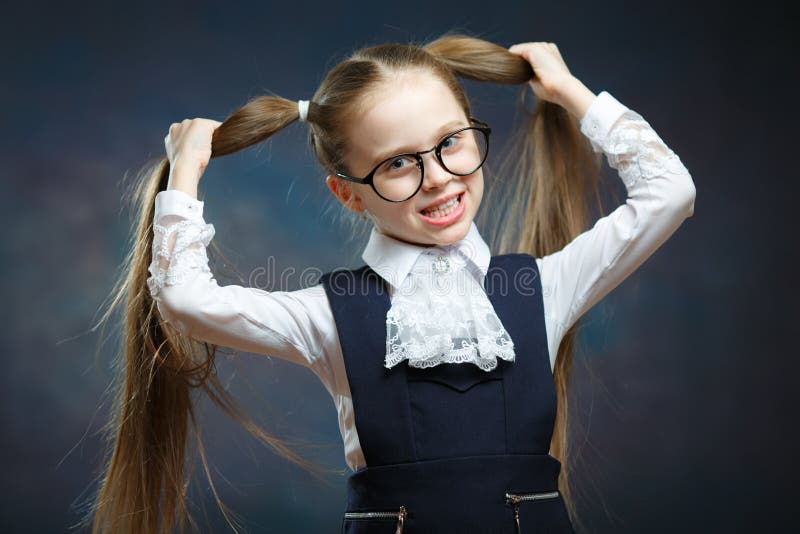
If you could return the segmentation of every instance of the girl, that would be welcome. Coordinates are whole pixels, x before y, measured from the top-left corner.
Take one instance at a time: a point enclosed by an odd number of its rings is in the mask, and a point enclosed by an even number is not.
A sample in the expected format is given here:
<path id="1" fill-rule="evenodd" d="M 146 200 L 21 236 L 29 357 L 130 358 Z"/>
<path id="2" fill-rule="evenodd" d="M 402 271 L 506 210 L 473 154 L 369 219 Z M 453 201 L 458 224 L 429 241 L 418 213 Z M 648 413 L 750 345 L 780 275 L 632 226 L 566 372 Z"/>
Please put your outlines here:
<path id="1" fill-rule="evenodd" d="M 280 357 L 312 369 L 330 393 L 337 408 L 349 475 L 342 532 L 572 532 L 577 519 L 567 486 L 566 397 L 575 324 L 579 318 L 639 266 L 694 212 L 695 187 L 688 170 L 641 116 L 604 91 L 596 95 L 570 73 L 554 43 L 525 43 L 506 48 L 464 35 L 447 35 L 423 45 L 390 44 L 362 49 L 332 68 L 309 102 L 258 96 L 222 122 L 197 118 L 173 124 L 165 140 L 167 158 L 151 169 L 137 191 L 141 216 L 127 277 L 119 284 L 116 303 L 126 299 L 125 358 L 110 437 L 114 448 L 95 507 L 94 532 L 167 532 L 190 521 L 185 505 L 184 456 L 189 419 L 193 420 L 190 388 L 201 387 L 227 412 L 283 456 L 316 472 L 316 468 L 242 415 L 212 372 L 216 345 Z M 205 222 L 197 185 L 210 159 L 250 147 L 298 120 L 308 125 L 311 145 L 325 171 L 328 188 L 343 205 L 373 223 L 360 268 L 325 272 L 317 285 L 296 291 L 268 291 L 235 285 L 219 286 L 209 268 L 207 252 L 215 227 Z M 530 84 L 538 100 L 510 169 L 497 179 L 509 182 L 511 198 L 483 210 L 502 230 L 494 255 L 474 223 L 483 197 L 491 126 L 475 117 L 456 77 L 507 84 Z M 587 229 L 587 187 L 594 189 L 602 152 L 629 193 L 625 203 Z M 194 350 L 193 341 L 204 342 L 205 351 Z"/>

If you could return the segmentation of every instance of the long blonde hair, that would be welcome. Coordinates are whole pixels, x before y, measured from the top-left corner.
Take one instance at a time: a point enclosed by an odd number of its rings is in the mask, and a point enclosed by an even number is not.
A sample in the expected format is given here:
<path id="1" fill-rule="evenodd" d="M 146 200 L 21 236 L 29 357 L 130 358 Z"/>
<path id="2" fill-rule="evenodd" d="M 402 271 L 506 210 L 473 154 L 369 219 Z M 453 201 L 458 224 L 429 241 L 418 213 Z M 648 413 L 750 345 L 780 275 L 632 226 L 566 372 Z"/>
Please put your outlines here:
<path id="1" fill-rule="evenodd" d="M 184 337 L 162 320 L 146 286 L 153 242 L 154 196 L 167 187 L 169 161 L 165 158 L 141 170 L 131 198 L 136 213 L 131 248 L 102 322 L 107 320 L 115 308 L 123 307 L 123 346 L 117 368 L 112 416 L 105 429 L 109 452 L 101 483 L 91 509 L 93 534 L 103 532 L 149 534 L 183 531 L 194 521 L 187 508 L 187 489 L 191 475 L 185 468 L 190 426 L 195 430 L 195 443 L 217 503 L 231 523 L 211 479 L 194 410 L 193 392 L 204 391 L 222 410 L 278 454 L 318 476 L 333 471 L 319 467 L 293 451 L 289 443 L 267 433 L 245 415 L 214 373 L 216 346 Z M 595 193 L 600 161 L 578 129 L 578 121 L 557 104 L 539 100 L 528 116 L 527 123 L 500 171 L 505 188 L 486 189 L 491 208 L 479 213 L 477 224 L 496 227 L 487 231 L 496 253 L 526 252 L 538 257 L 557 251 L 588 227 L 588 199 Z M 398 70 L 425 69 L 444 81 L 469 117 L 470 103 L 456 76 L 475 81 L 522 85 L 521 98 L 533 73 L 528 61 L 491 42 L 465 35 L 447 34 L 423 44 L 386 44 L 359 49 L 331 69 L 311 99 L 307 115 L 310 145 L 324 170 L 347 170 L 342 125 L 351 118 L 368 94 Z M 297 101 L 272 95 L 255 97 L 225 119 L 213 134 L 212 158 L 235 153 L 265 140 L 299 119 Z M 570 451 L 567 445 L 567 391 L 572 361 L 574 326 L 562 339 L 554 371 L 558 408 L 550 453 L 563 462 L 559 485 L 573 520 L 577 519 L 569 485 Z"/>

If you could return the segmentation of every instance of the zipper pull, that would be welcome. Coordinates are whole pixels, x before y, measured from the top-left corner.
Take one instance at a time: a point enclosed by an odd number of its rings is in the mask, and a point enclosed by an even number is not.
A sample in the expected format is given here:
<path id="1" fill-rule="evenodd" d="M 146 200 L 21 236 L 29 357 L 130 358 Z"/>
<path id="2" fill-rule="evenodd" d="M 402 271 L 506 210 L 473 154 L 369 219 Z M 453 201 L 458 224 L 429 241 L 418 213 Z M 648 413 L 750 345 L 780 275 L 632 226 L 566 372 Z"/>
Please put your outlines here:
<path id="1" fill-rule="evenodd" d="M 519 519 L 519 502 L 521 501 L 520 496 L 506 493 L 507 500 L 514 506 L 514 515 L 517 532 L 517 534 L 521 534 L 521 529 Z"/>
<path id="2" fill-rule="evenodd" d="M 404 505 L 400 505 L 400 510 L 398 516 L 398 521 L 397 525 L 396 534 L 402 534 L 405 520 L 406 516 L 406 509 Z"/>

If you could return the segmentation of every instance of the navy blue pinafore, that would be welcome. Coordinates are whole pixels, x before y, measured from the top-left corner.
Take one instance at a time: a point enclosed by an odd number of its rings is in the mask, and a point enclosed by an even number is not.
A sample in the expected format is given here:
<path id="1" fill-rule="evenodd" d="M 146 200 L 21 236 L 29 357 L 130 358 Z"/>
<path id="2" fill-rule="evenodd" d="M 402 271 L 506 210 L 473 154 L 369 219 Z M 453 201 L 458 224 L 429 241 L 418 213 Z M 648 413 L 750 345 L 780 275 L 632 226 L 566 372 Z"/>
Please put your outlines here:
<path id="1" fill-rule="evenodd" d="M 339 269 L 323 274 L 321 279 L 334 314 L 352 396 L 355 424 L 367 465 L 352 473 L 347 479 L 347 502 L 341 525 L 342 533 L 509 533 L 574 533 L 556 481 L 562 464 L 548 453 L 556 412 L 556 393 L 549 361 L 539 273 L 534 257 L 528 254 L 493 255 L 483 287 L 515 345 L 515 362 L 498 359 L 498 366 L 489 373 L 470 363 L 446 363 L 424 369 L 409 367 L 406 360 L 390 369 L 384 367 L 386 323 L 390 302 L 386 281 L 367 265 L 355 270 Z"/>

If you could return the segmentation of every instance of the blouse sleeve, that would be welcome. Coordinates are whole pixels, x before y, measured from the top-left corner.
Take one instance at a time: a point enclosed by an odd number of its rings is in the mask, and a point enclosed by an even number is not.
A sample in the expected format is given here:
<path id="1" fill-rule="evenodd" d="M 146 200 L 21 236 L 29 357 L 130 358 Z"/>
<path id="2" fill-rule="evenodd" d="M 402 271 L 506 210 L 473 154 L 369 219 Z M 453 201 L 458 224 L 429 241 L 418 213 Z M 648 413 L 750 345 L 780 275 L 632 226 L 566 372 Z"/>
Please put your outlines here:
<path id="1" fill-rule="evenodd" d="M 604 153 L 610 166 L 616 170 L 627 191 L 626 201 L 558 251 L 538 259 L 542 282 L 546 316 L 553 331 L 548 334 L 551 363 L 553 367 L 563 334 L 587 311 L 632 273 L 694 213 L 695 187 L 689 172 L 678 157 L 663 141 L 641 115 L 625 106 L 604 90 L 594 100 L 580 122 L 580 130 L 589 139 L 594 151 Z"/>
<path id="2" fill-rule="evenodd" d="M 203 202 L 179 190 L 169 189 L 156 194 L 153 229 L 154 235 L 152 258 L 147 285 L 163 319 L 169 322 L 181 333 L 195 339 L 248 352 L 279 357 L 310 368 L 319 375 L 330 370 L 327 360 L 332 346 L 337 340 L 332 312 L 321 284 L 296 291 L 269 291 L 236 285 L 219 286 L 209 267 L 206 248 L 214 237 L 215 229 L 203 219 Z M 322 375 L 323 382 L 329 377 Z"/>

